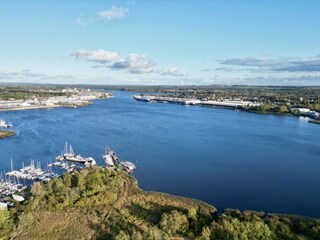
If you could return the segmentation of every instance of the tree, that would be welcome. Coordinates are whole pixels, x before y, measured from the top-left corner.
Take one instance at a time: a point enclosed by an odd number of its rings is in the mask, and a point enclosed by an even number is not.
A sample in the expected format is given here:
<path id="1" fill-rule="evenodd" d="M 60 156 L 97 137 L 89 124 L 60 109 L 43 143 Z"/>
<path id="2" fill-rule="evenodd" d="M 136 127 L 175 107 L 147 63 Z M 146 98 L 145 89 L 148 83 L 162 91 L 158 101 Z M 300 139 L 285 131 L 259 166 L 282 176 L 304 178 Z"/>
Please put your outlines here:
<path id="1" fill-rule="evenodd" d="M 72 178 L 71 174 L 67 172 L 67 174 L 66 172 L 63 176 L 63 182 L 66 187 L 70 187 L 71 186 L 71 182 Z"/>
<path id="2" fill-rule="evenodd" d="M 193 220 L 196 221 L 197 219 L 197 210 L 194 208 L 190 208 L 188 211 L 188 218 Z"/>
<path id="3" fill-rule="evenodd" d="M 43 195 L 44 191 L 44 188 L 42 183 L 40 182 L 36 182 L 32 185 L 31 192 L 34 196 L 39 196 Z"/>
<path id="4" fill-rule="evenodd" d="M 11 216 L 10 212 L 6 209 L 0 209 L 0 228 L 3 228 L 7 226 L 11 223 Z"/>
<path id="5" fill-rule="evenodd" d="M 282 113 L 288 112 L 288 107 L 285 105 L 283 105 L 279 107 L 279 112 Z"/>
<path id="6" fill-rule="evenodd" d="M 211 235 L 211 231 L 209 227 L 205 226 L 206 227 L 203 227 L 201 236 L 201 240 L 210 240 Z"/>
<path id="7" fill-rule="evenodd" d="M 144 238 L 144 239 L 151 240 L 165 240 L 169 239 L 167 235 L 159 229 L 157 227 L 153 227 L 149 229 L 145 237 Z"/>
<path id="8" fill-rule="evenodd" d="M 116 235 L 115 240 L 130 240 L 129 236 L 123 231 L 121 230 L 117 236 Z"/>
<path id="9" fill-rule="evenodd" d="M 301 112 L 297 109 L 294 109 L 293 114 L 295 115 L 299 115 L 300 113 Z"/>
<path id="10" fill-rule="evenodd" d="M 180 213 L 176 210 L 174 210 L 169 213 L 170 214 L 164 213 L 162 216 L 159 224 L 160 224 L 161 229 L 167 232 L 168 234 L 173 235 L 177 233 L 184 234 L 188 231 L 189 227 L 189 223 L 187 218 L 184 214 Z"/>
<path id="11" fill-rule="evenodd" d="M 136 231 L 134 230 L 132 234 L 130 239 L 133 240 L 143 240 L 142 234 L 138 231 Z"/>

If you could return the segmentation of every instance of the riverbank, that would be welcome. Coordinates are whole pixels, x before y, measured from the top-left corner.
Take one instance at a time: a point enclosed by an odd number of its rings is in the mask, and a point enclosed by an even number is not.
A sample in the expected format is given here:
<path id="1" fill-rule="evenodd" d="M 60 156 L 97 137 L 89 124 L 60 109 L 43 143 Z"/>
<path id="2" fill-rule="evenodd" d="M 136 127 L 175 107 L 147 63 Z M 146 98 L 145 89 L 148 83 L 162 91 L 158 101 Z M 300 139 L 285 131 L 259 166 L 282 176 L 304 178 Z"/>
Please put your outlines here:
<path id="1" fill-rule="evenodd" d="M 0 139 L 12 136 L 16 134 L 16 133 L 12 131 L 8 131 L 0 130 Z"/>
<path id="2" fill-rule="evenodd" d="M 70 108 L 85 107 L 93 104 L 93 102 L 87 102 L 76 105 L 74 104 L 72 104 L 57 105 L 47 106 L 38 106 L 40 105 L 35 106 L 19 107 L 4 109 L 0 109 L 0 112 L 15 111 L 35 110 L 38 109 L 45 109 L 62 108 Z"/>
<path id="3" fill-rule="evenodd" d="M 73 108 L 85 106 L 92 104 L 91 100 L 102 99 L 106 99 L 111 97 L 112 93 L 107 92 L 99 90 L 85 89 L 76 89 L 78 88 L 70 89 L 66 88 L 59 91 L 52 91 L 46 90 L 35 92 L 33 96 L 30 96 L 25 94 L 23 98 L 15 99 L 19 96 L 13 95 L 14 97 L 6 99 L 4 98 L 0 99 L 0 111 L 18 111 L 25 110 L 42 109 L 46 109 L 62 107 L 66 107 Z M 54 93 L 59 95 L 57 96 L 49 96 Z M 50 95 L 46 97 L 42 97 L 43 94 Z"/>
<path id="4" fill-rule="evenodd" d="M 60 178 L 56 178 L 46 183 L 36 182 L 26 194 L 29 198 L 25 204 L 19 204 L 18 211 L 12 210 L 7 211 L 9 217 L 3 220 L 0 235 L 6 239 L 98 239 L 171 239 L 175 238 L 192 239 L 239 239 L 239 235 L 244 239 L 318 239 L 320 226 L 320 220 L 306 217 L 250 211 L 241 211 L 234 209 L 228 209 L 217 213 L 216 208 L 206 203 L 194 199 L 181 197 L 158 192 L 150 192 L 141 190 L 136 179 L 126 173 L 100 167 L 92 167 L 80 171 L 72 175 L 67 173 Z"/>
<path id="5" fill-rule="evenodd" d="M 56 105 L 54 106 L 33 106 L 23 107 L 19 107 L 4 109 L 0 109 L 0 112 L 13 111 L 21 111 L 28 110 L 43 109 L 49 109 L 61 107 L 61 106 Z"/>
<path id="6" fill-rule="evenodd" d="M 231 109 L 250 113 L 263 114 L 268 114 L 288 116 L 298 116 L 310 117 L 303 113 L 299 114 L 295 114 L 290 111 L 269 111 L 257 110 L 255 109 L 262 105 L 259 103 L 247 101 L 232 101 L 228 100 L 220 101 L 212 101 L 195 99 L 181 98 L 167 97 L 152 95 L 134 95 L 133 97 L 136 101 L 145 102 L 165 103 L 192 106 L 199 106 L 213 108 L 220 108 Z M 320 120 L 311 120 L 308 122 L 315 123 L 319 123 L 320 125 Z"/>

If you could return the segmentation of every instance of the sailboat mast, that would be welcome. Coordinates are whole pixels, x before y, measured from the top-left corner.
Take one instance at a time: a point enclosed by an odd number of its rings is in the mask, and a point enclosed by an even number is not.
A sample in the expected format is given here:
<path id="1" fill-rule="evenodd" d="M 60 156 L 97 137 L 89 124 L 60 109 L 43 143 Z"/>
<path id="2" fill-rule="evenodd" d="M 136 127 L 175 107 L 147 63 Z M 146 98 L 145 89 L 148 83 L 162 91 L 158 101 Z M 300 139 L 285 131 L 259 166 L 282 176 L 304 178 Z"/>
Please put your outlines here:
<path id="1" fill-rule="evenodd" d="M 13 167 L 13 161 L 11 157 L 11 170 L 12 172 L 14 168 Z"/>
<path id="2" fill-rule="evenodd" d="M 64 149 L 64 153 L 67 154 L 68 152 L 68 143 L 66 141 Z"/>
<path id="3" fill-rule="evenodd" d="M 74 152 L 72 147 L 70 143 L 70 152 L 68 152 L 72 155 L 74 155 Z"/>

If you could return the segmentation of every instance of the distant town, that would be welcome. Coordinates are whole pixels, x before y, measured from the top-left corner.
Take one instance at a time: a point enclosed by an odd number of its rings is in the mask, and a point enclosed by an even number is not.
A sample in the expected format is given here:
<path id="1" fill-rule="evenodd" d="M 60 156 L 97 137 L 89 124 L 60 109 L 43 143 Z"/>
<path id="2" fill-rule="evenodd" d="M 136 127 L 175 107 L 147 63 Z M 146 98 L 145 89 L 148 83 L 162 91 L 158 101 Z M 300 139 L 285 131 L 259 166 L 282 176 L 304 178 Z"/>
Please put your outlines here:
<path id="1" fill-rule="evenodd" d="M 250 112 L 260 113 L 287 114 L 297 116 L 309 117 L 309 122 L 320 124 L 320 92 L 318 87 L 267 87 L 245 86 L 183 86 L 143 87 L 141 88 L 137 87 L 129 87 L 125 90 L 143 92 L 145 93 L 135 95 L 134 99 L 138 101 L 148 102 L 171 103 L 175 104 L 230 108 Z"/>
<path id="2" fill-rule="evenodd" d="M 26 90 L 24 94 L 18 91 L 13 93 L 11 91 L 11 96 L 4 100 L 0 98 L 0 111 L 19 110 L 24 110 L 45 108 L 64 107 L 75 107 L 86 106 L 91 104 L 90 100 L 105 98 L 108 98 L 112 96 L 112 94 L 104 91 L 94 90 L 87 88 L 86 89 L 80 88 L 64 88 L 60 90 L 45 89 L 31 90 Z M 4 94 L 3 94 L 5 96 L 9 96 Z"/>

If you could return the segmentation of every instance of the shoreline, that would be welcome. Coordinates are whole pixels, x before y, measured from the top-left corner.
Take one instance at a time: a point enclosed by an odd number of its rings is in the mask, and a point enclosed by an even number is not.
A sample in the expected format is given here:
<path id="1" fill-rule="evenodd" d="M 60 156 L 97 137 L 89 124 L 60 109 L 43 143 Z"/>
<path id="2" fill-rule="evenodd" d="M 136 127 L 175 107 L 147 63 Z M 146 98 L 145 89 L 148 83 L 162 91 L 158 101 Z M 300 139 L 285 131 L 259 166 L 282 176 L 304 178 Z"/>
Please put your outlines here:
<path id="1" fill-rule="evenodd" d="M 148 103 L 148 102 L 165 103 L 178 105 L 191 106 L 195 106 L 211 108 L 226 109 L 239 111 L 257 114 L 270 115 L 284 116 L 299 117 L 304 117 L 304 115 L 296 115 L 290 112 L 274 112 L 258 111 L 247 109 L 243 106 L 238 106 L 218 105 L 213 104 L 197 103 L 186 103 L 187 100 L 182 99 L 174 101 L 167 100 L 165 101 L 166 102 L 157 100 L 151 99 L 140 101 L 134 94 L 133 98 L 137 101 L 145 102 Z M 309 117 L 310 120 L 307 122 L 318 124 L 320 124 L 320 120 L 314 119 L 313 119 Z M 189 100 L 192 101 L 192 100 L 193 99 Z"/>
<path id="2" fill-rule="evenodd" d="M 62 107 L 59 105 L 55 106 L 42 106 L 26 107 L 16 108 L 4 109 L 0 109 L 0 112 L 15 111 L 33 110 L 36 109 L 48 109 Z"/>

